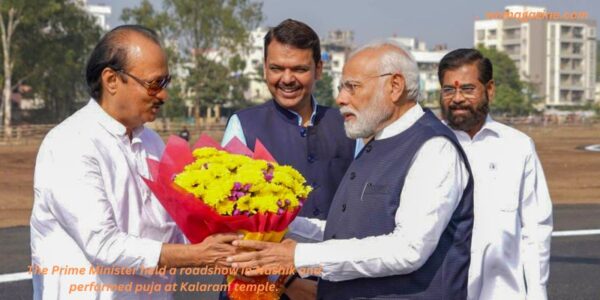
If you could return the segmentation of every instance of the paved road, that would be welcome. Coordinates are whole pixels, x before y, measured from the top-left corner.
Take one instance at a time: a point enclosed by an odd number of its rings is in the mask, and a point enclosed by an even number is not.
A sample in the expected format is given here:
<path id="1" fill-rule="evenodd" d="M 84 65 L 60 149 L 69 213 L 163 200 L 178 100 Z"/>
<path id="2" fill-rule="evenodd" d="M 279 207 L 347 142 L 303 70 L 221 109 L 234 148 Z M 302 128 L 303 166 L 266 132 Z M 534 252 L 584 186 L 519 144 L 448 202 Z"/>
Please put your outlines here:
<path id="1" fill-rule="evenodd" d="M 551 272 L 548 290 L 550 299 L 576 300 L 581 299 L 600 299 L 600 235 L 590 235 L 592 236 L 555 237 L 552 243 Z M 30 261 L 29 236 L 29 227 L 14 227 L 0 230 L 0 274 L 25 272 Z M 559 205 L 554 208 L 555 231 L 590 229 L 600 229 L 600 205 Z M 30 280 L 0 283 L 0 299 L 32 299 L 32 286 Z M 176 299 L 216 299 L 214 294 L 205 294 L 179 293 Z M 189 277 L 181 280 L 190 281 L 200 281 L 208 283 L 218 283 L 221 279 L 217 277 Z"/>

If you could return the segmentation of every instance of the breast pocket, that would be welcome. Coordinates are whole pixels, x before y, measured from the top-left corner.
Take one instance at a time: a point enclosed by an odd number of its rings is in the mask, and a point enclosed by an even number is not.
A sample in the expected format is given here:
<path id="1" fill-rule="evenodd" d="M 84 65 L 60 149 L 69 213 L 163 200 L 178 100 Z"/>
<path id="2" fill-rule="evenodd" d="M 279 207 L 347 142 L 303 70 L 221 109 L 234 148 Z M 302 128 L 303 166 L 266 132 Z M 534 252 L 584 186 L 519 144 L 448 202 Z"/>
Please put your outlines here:
<path id="1" fill-rule="evenodd" d="M 489 168 L 490 176 L 487 185 L 487 189 L 483 191 L 485 198 L 491 199 L 494 207 L 501 211 L 508 212 L 513 212 L 517 210 L 519 206 L 520 191 L 521 185 L 521 172 L 509 164 L 502 164 L 499 166 L 491 162 Z"/>
<path id="2" fill-rule="evenodd" d="M 398 196 L 396 196 L 392 186 L 383 184 L 376 184 L 371 182 L 367 182 L 364 186 L 361 196 L 361 206 L 365 209 L 372 211 L 377 210 L 386 211 L 393 215 L 397 209 L 399 201 Z"/>
<path id="3" fill-rule="evenodd" d="M 363 192 L 360 200 L 364 200 L 366 196 L 367 197 L 387 195 L 390 193 L 389 187 L 388 185 L 376 184 L 369 182 L 368 182 L 364 185 L 363 190 Z"/>

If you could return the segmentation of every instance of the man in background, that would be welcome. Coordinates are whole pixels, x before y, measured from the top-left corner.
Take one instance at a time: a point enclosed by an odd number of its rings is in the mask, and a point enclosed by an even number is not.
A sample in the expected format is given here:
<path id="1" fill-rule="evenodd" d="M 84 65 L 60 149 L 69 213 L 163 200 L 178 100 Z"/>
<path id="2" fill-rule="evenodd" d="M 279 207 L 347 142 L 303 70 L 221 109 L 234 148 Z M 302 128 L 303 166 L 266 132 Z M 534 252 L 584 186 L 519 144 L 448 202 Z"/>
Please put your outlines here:
<path id="1" fill-rule="evenodd" d="M 549 272 L 550 245 L 552 228 L 552 205 L 543 171 L 531 138 L 519 131 L 493 120 L 489 114 L 489 104 L 494 100 L 495 86 L 491 61 L 474 49 L 457 49 L 444 56 L 439 65 L 438 76 L 442 88 L 440 104 L 445 122 L 453 131 L 468 157 L 474 177 L 474 210 L 475 220 L 473 229 L 471 265 L 469 271 L 469 299 L 547 299 L 546 288 Z"/>
<path id="2" fill-rule="evenodd" d="M 264 38 L 264 72 L 265 80 L 273 99 L 263 104 L 236 112 L 229 120 L 222 143 L 226 144 L 235 136 L 253 150 L 257 138 L 261 141 L 271 153 L 278 163 L 293 166 L 304 176 L 313 189 L 298 216 L 318 220 L 325 220 L 334 194 L 341 179 L 352 160 L 356 150 L 362 146 L 361 142 L 357 145 L 355 141 L 346 137 L 344 133 L 343 120 L 337 109 L 320 105 L 312 94 L 316 83 L 321 77 L 323 67 L 319 38 L 315 31 L 303 22 L 287 19 L 268 31 Z M 300 284 L 315 291 L 316 283 L 305 280 L 288 281 L 286 293 L 293 293 Z M 304 239 L 300 235 L 294 239 Z"/>

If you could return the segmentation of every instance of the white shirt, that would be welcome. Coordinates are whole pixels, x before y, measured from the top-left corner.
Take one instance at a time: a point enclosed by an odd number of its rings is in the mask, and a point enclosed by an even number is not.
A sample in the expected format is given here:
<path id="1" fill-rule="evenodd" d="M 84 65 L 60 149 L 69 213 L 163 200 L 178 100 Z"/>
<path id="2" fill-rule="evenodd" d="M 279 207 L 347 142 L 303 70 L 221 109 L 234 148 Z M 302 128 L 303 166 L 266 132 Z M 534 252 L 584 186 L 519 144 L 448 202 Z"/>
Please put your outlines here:
<path id="1" fill-rule="evenodd" d="M 482 129 L 471 139 L 469 135 L 462 131 L 454 131 L 468 158 L 474 176 L 474 223 L 472 241 L 471 263 L 469 273 L 469 299 L 547 299 L 546 288 L 549 271 L 550 244 L 552 228 L 552 205 L 541 164 L 537 156 L 533 142 L 529 137 L 515 129 L 494 121 L 488 116 Z"/>
<path id="2" fill-rule="evenodd" d="M 316 243 L 300 243 L 295 247 L 295 268 L 322 268 L 321 278 L 331 281 L 339 281 L 365 277 L 383 277 L 410 273 L 420 268 L 428 259 L 435 249 L 439 240 L 460 200 L 469 178 L 468 172 L 456 148 L 447 138 L 436 137 L 427 141 L 415 155 L 405 181 L 400 198 L 400 203 L 395 215 L 396 228 L 389 234 L 358 239 L 332 240 Z M 413 125 L 424 113 L 420 105 L 416 104 L 400 118 L 376 134 L 376 140 L 389 138 L 399 134 Z M 324 221 L 297 217 L 290 227 L 293 234 L 322 241 L 325 227 Z M 357 222 L 366 222 L 369 220 L 357 220 Z"/>
<path id="3" fill-rule="evenodd" d="M 156 267 L 163 242 L 175 243 L 184 241 L 176 226 L 139 176 L 149 177 L 146 158 L 159 159 L 165 145 L 155 132 L 142 126 L 134 131 L 131 142 L 125 131 L 125 127 L 106 113 L 95 101 L 91 100 L 88 104 L 49 132 L 42 143 L 37 157 L 34 178 L 34 202 L 31 220 L 31 238 L 32 264 L 50 269 L 48 275 L 33 274 L 34 299 L 148 299 L 148 293 L 122 293 L 107 291 L 68 292 L 73 284 L 126 284 L 132 282 L 133 290 L 137 284 L 166 283 L 173 281 L 172 276 L 106 275 L 58 275 L 51 272 L 53 267 L 76 267 L 89 269 L 91 265 L 121 267 L 135 269 Z M 163 292 L 151 294 L 161 299 L 171 297 Z"/>

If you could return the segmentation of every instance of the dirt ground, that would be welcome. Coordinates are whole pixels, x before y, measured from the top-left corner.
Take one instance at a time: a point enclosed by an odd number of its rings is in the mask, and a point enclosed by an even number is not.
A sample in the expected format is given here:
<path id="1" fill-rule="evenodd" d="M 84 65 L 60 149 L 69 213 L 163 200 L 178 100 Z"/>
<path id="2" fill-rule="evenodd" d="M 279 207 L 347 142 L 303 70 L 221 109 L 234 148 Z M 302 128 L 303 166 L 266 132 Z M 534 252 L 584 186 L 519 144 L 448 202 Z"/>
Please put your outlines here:
<path id="1" fill-rule="evenodd" d="M 518 127 L 535 140 L 537 149 L 545 171 L 554 204 L 580 203 L 600 203 L 600 152 L 587 152 L 577 148 L 591 144 L 600 144 L 600 124 L 592 126 L 582 126 L 524 127 Z M 33 170 L 37 151 L 39 143 L 19 146 L 0 146 L 0 228 L 28 224 L 31 211 L 33 196 Z"/>

